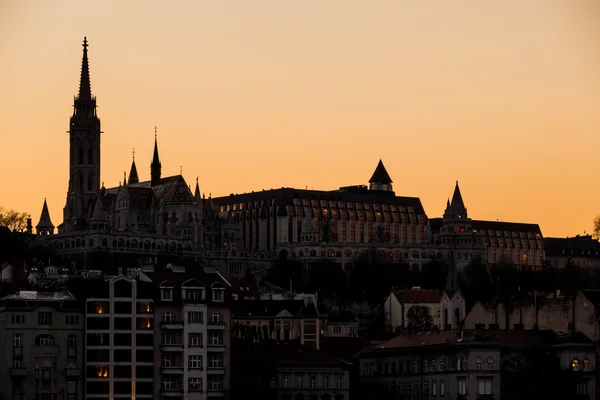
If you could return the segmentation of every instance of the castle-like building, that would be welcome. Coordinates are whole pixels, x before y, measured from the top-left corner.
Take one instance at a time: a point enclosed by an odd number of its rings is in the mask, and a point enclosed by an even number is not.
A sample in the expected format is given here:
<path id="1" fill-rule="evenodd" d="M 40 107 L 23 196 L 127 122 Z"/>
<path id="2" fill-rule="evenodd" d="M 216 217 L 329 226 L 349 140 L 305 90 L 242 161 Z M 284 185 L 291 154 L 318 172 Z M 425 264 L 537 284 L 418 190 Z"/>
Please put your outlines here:
<path id="1" fill-rule="evenodd" d="M 327 191 L 285 188 L 207 199 L 201 196 L 197 179 L 194 194 L 182 175 L 162 177 L 156 132 L 149 180 L 140 181 L 134 157 L 129 173 L 117 187 L 105 188 L 100 179 L 101 125 L 96 110 L 96 99 L 91 92 L 87 40 L 84 40 L 79 92 L 74 101 L 74 112 L 70 120 L 70 171 L 67 198 L 61 223 L 55 236 L 46 201 L 36 230 L 39 235 L 46 236 L 55 251 L 82 267 L 89 264 L 91 256 L 100 252 L 130 256 L 128 263 L 156 262 L 158 255 L 180 256 L 212 264 L 229 275 L 242 276 L 248 268 L 255 270 L 269 267 L 275 259 L 296 260 L 308 266 L 325 258 L 345 266 L 365 257 L 407 264 L 415 269 L 436 259 L 460 267 L 474 260 L 495 264 L 504 262 L 529 268 L 540 267 L 543 263 L 543 241 L 539 225 L 475 220 L 470 219 L 457 182 L 453 195 L 442 218 L 429 219 L 419 198 L 398 196 L 393 190 L 392 180 L 380 159 L 368 185 L 358 185 Z"/>

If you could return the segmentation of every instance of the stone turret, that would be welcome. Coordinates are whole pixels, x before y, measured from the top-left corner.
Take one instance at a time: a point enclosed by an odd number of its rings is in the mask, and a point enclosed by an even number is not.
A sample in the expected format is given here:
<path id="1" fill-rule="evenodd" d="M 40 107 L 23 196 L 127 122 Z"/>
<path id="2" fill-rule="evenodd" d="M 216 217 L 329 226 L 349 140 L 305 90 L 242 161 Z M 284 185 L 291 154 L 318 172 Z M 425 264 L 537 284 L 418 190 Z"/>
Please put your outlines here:
<path id="1" fill-rule="evenodd" d="M 46 200 L 45 198 L 39 222 L 36 226 L 36 231 L 38 235 L 44 236 L 53 235 L 55 227 L 51 221 L 51 220 Z"/>

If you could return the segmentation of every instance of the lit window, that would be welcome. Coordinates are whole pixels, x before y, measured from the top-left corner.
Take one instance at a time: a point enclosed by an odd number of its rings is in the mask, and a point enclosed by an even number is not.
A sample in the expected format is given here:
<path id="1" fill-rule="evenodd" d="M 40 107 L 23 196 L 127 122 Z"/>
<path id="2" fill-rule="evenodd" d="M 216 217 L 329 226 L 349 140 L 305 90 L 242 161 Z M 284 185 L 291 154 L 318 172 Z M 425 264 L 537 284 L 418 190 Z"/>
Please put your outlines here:
<path id="1" fill-rule="evenodd" d="M 590 369 L 590 360 L 586 358 L 586 359 L 583 360 L 583 371 L 589 371 Z"/>
<path id="2" fill-rule="evenodd" d="M 97 314 L 101 314 L 105 313 L 105 306 L 103 302 L 96 302 L 95 305 L 95 310 Z"/>
<path id="3" fill-rule="evenodd" d="M 102 378 L 104 378 L 108 377 L 108 366 L 97 366 L 96 369 L 96 373 L 97 377 Z"/>
<path id="4" fill-rule="evenodd" d="M 579 371 L 579 360 L 577 359 L 573 359 L 571 363 L 571 367 L 573 371 Z"/>

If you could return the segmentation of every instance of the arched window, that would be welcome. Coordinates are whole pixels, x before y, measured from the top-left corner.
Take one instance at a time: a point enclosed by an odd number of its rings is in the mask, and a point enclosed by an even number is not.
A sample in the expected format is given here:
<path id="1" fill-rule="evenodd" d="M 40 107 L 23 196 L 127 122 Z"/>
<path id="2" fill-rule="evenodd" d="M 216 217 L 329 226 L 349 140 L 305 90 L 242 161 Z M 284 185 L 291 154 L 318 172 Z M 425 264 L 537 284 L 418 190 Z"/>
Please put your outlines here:
<path id="1" fill-rule="evenodd" d="M 589 371 L 590 369 L 590 360 L 586 358 L 586 359 L 583 360 L 583 371 Z"/>
<path id="2" fill-rule="evenodd" d="M 188 214 L 188 222 L 191 223 L 193 222 L 193 216 L 191 211 L 189 211 Z"/>
<path id="3" fill-rule="evenodd" d="M 219 323 L 223 322 L 223 318 L 221 313 L 217 311 L 213 311 L 215 312 L 212 312 L 210 317 L 211 323 Z"/>
<path id="4" fill-rule="evenodd" d="M 482 362 L 481 358 L 477 358 L 476 361 L 476 369 L 478 370 L 482 370 Z"/>
<path id="5" fill-rule="evenodd" d="M 53 346 L 55 343 L 53 336 L 46 334 L 36 336 L 35 343 L 38 346 Z"/>
<path id="6" fill-rule="evenodd" d="M 488 370 L 493 370 L 494 366 L 494 362 L 493 358 L 489 357 L 491 358 L 488 358 L 487 362 Z"/>
<path id="7" fill-rule="evenodd" d="M 417 251 L 413 251 L 412 254 L 412 258 L 415 259 L 419 259 L 419 253 Z"/>
<path id="8" fill-rule="evenodd" d="M 93 150 L 90 146 L 90 148 L 88 148 L 88 160 L 87 160 L 89 165 L 93 165 L 94 162 L 93 157 Z"/>
<path id="9" fill-rule="evenodd" d="M 162 321 L 165 322 L 174 322 L 175 318 L 174 314 L 172 311 L 168 310 L 162 314 Z"/>
<path id="10" fill-rule="evenodd" d="M 579 360 L 575 358 L 576 359 L 573 359 L 571 363 L 571 367 L 573 371 L 579 371 Z"/>
<path id="11" fill-rule="evenodd" d="M 93 177 L 90 173 L 90 175 L 88 175 L 88 191 L 92 191 L 93 189 Z"/>
<path id="12" fill-rule="evenodd" d="M 83 155 L 83 151 L 81 147 L 78 147 L 77 151 L 78 157 L 78 162 L 81 166 L 82 165 L 84 164 Z"/>

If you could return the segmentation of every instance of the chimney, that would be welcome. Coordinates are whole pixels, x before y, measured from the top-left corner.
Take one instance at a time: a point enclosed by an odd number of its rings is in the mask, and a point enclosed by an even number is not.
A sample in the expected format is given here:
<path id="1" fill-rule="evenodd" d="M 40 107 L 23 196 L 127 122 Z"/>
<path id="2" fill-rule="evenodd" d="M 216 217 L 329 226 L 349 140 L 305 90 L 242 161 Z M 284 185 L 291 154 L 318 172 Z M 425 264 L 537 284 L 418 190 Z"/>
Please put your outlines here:
<path id="1" fill-rule="evenodd" d="M 27 220 L 26 231 L 28 234 L 32 234 L 33 232 L 32 220 L 31 217 L 28 217 Z"/>

